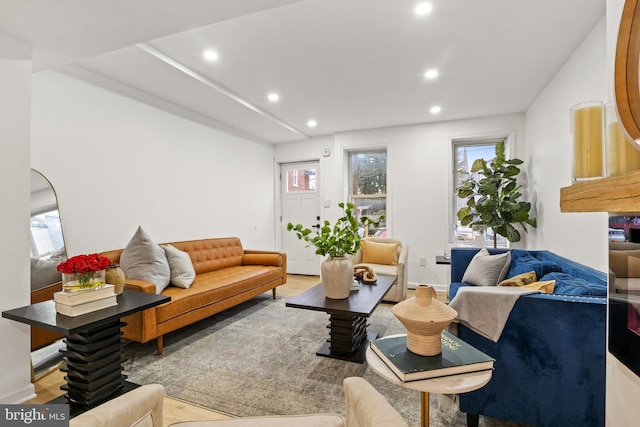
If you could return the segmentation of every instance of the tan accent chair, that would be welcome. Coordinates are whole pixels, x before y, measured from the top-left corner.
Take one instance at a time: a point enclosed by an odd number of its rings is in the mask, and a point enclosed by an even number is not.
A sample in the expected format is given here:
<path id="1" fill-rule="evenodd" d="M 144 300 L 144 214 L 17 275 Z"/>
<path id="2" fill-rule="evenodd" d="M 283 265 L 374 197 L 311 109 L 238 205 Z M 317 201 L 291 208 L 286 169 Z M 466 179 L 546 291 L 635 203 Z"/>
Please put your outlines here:
<path id="1" fill-rule="evenodd" d="M 397 239 L 384 237 L 369 237 L 361 240 L 371 242 L 393 244 L 398 242 L 397 259 L 397 265 L 391 265 L 368 263 L 364 264 L 372 268 L 376 274 L 389 275 L 393 275 L 397 276 L 397 282 L 387 293 L 382 300 L 387 301 L 399 302 L 405 300 L 408 287 L 408 275 L 407 271 L 408 263 L 408 245 Z M 363 252 L 362 248 L 353 256 L 352 261 L 354 265 L 363 263 Z"/>
<path id="2" fill-rule="evenodd" d="M 85 412 L 70 420 L 69 427 L 163 427 L 163 401 L 165 394 L 163 385 L 151 384 L 141 386 Z"/>
<path id="3" fill-rule="evenodd" d="M 377 390 L 361 377 L 350 377 L 343 380 L 343 384 L 345 393 L 346 417 L 334 414 L 295 415 L 285 416 L 250 417 L 221 420 L 182 422 L 171 424 L 171 427 L 251 427 L 255 426 L 266 427 L 371 427 L 408 427 L 408 425 L 397 412 Z"/>
<path id="4" fill-rule="evenodd" d="M 246 417 L 221 420 L 174 422 L 171 427 L 301 427 L 409 427 L 398 413 L 378 391 L 361 377 L 350 377 L 343 380 L 345 395 L 346 417 L 336 414 L 323 414 L 255 417 Z M 164 389 L 160 384 L 142 386 L 73 418 L 69 427 L 162 427 L 162 408 Z"/>

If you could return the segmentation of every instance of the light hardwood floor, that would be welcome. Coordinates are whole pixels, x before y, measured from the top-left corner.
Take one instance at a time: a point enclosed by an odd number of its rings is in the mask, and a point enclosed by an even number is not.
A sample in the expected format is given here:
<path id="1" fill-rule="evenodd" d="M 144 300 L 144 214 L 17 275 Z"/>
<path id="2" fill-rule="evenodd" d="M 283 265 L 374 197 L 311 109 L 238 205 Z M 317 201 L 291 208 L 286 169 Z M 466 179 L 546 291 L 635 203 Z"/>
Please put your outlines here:
<path id="1" fill-rule="evenodd" d="M 232 418 L 230 416 L 196 405 L 177 399 L 165 396 L 164 402 L 163 421 L 164 427 L 179 421 L 189 421 L 223 419 Z M 64 373 L 59 370 L 46 376 L 35 383 L 35 390 L 37 397 L 25 403 L 30 404 L 38 404 L 45 403 L 65 393 L 59 387 L 65 383 L 64 377 Z M 278 287 L 277 294 L 282 296 L 289 297 L 295 296 L 318 284 L 320 280 L 318 276 L 288 275 L 286 284 Z M 407 298 L 414 296 L 415 292 L 409 289 Z M 446 296 L 439 293 L 439 299 L 446 299 Z"/>

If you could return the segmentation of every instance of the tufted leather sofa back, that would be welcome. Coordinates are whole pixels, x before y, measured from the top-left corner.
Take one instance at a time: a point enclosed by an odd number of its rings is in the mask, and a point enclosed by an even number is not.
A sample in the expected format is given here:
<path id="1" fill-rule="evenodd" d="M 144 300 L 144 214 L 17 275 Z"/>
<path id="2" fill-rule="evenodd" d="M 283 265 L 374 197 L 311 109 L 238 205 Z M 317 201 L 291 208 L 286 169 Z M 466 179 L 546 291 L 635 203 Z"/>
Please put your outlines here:
<path id="1" fill-rule="evenodd" d="M 165 243 L 160 245 L 169 244 L 180 250 L 188 253 L 197 274 L 218 270 L 223 268 L 243 265 L 243 260 L 244 250 L 239 238 L 235 237 L 229 237 L 225 238 L 213 238 L 188 241 Z M 115 263 L 119 263 L 121 254 L 123 250 L 119 249 L 100 253 Z"/>
<path id="2" fill-rule="evenodd" d="M 196 274 L 200 274 L 225 268 L 242 265 L 243 261 L 244 250 L 239 238 L 235 237 L 227 238 L 214 238 L 170 243 L 171 245 L 178 249 L 188 253 L 190 257 L 195 270 Z"/>

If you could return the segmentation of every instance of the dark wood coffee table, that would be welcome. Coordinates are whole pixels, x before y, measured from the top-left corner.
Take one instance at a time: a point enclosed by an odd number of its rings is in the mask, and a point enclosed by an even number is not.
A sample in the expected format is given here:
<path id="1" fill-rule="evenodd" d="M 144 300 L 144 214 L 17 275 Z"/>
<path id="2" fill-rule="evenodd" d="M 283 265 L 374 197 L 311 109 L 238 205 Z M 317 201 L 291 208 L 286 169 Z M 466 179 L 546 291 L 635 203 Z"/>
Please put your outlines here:
<path id="1" fill-rule="evenodd" d="M 287 301 L 285 306 L 296 308 L 325 312 L 330 314 L 329 337 L 316 353 L 317 355 L 355 362 L 363 363 L 366 358 L 366 351 L 369 341 L 378 337 L 378 332 L 367 330 L 367 319 L 373 312 L 384 296 L 396 281 L 397 276 L 390 276 L 378 275 L 377 283 L 373 284 L 359 284 L 359 290 L 351 292 L 349 297 L 345 299 L 330 299 L 326 297 L 322 283 Z"/>

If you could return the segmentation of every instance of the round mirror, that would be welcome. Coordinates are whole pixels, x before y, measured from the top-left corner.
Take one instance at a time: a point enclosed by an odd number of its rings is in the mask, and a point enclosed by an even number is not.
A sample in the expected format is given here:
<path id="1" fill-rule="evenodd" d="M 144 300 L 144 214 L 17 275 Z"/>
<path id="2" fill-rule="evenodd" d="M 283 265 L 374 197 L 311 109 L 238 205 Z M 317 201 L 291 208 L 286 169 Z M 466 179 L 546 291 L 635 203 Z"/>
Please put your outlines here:
<path id="1" fill-rule="evenodd" d="M 628 138 L 635 143 L 640 150 L 640 92 L 638 83 L 639 79 L 640 41 L 640 11 L 638 11 L 638 0 L 626 0 L 621 19 L 616 50 L 614 77 L 614 85 L 617 111 L 620 122 Z"/>

